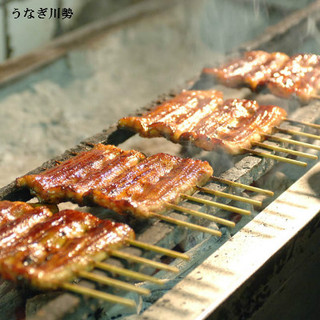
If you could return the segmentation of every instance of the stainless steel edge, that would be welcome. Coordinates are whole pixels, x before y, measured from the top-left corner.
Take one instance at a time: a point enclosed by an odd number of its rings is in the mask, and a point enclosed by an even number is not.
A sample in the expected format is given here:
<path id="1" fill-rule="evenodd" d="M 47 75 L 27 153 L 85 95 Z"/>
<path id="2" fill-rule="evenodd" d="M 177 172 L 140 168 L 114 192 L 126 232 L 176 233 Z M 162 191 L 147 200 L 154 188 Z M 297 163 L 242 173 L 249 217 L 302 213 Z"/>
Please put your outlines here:
<path id="1" fill-rule="evenodd" d="M 178 320 L 205 319 L 242 285 L 248 279 L 264 265 L 268 259 L 277 252 L 315 217 L 320 211 L 320 163 L 318 162 L 315 166 L 272 203 L 254 219 L 250 222 L 203 263 L 141 315 L 136 319 L 151 320 L 155 319 L 160 320 L 174 319 Z"/>

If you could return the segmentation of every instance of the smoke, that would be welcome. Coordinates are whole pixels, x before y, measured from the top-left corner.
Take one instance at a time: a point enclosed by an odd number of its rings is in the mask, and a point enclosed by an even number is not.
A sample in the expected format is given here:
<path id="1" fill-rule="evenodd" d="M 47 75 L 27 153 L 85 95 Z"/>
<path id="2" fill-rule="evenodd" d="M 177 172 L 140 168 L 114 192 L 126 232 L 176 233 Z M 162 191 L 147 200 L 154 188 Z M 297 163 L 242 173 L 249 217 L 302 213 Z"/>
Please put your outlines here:
<path id="1" fill-rule="evenodd" d="M 212 50 L 217 50 L 222 53 L 226 53 L 243 43 L 261 34 L 265 28 L 270 24 L 269 15 L 264 1 L 255 0 L 253 1 L 230 1 L 208 0 L 203 2 L 203 8 L 200 19 L 201 23 L 201 28 L 200 32 L 203 42 L 207 44 Z"/>

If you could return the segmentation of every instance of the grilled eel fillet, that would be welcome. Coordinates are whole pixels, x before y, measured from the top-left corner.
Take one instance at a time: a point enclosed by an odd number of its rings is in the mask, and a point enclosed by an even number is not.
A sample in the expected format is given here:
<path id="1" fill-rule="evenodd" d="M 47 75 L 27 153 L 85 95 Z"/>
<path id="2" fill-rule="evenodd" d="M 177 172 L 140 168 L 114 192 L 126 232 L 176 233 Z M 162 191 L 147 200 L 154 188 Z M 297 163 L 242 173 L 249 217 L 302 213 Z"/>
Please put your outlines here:
<path id="1" fill-rule="evenodd" d="M 108 257 L 108 250 L 116 249 L 122 247 L 127 239 L 134 239 L 134 231 L 128 226 L 121 223 L 116 223 L 109 220 L 101 220 L 88 213 L 71 210 L 63 210 L 53 215 L 46 207 L 33 208 L 27 204 L 23 204 L 15 202 L 3 201 L 0 205 L 0 216 L 9 216 L 6 223 L 0 226 L 0 273 L 3 278 L 14 281 L 24 279 L 34 286 L 41 289 L 57 289 L 62 283 L 75 279 L 79 271 L 92 269 L 95 261 L 100 261 Z"/>
<path id="2" fill-rule="evenodd" d="M 312 95 L 317 94 L 320 88 L 320 56 L 313 54 L 299 54 L 292 57 L 286 63 L 281 70 L 275 72 L 267 82 L 268 89 L 274 94 L 281 97 L 287 98 L 295 93 L 300 100 L 305 101 L 312 99 Z"/>
<path id="3" fill-rule="evenodd" d="M 302 101 L 306 102 L 313 98 L 320 91 L 320 56 L 313 54 L 298 54 L 290 57 L 283 53 L 279 52 L 268 53 L 264 51 L 250 51 L 245 53 L 243 57 L 232 61 L 218 68 L 204 68 L 202 73 L 214 75 L 222 84 L 231 87 L 248 86 L 254 91 L 266 85 L 271 92 L 275 95 L 284 98 L 288 98 L 294 94 Z"/>
<path id="4" fill-rule="evenodd" d="M 39 174 L 26 175 L 17 179 L 16 182 L 17 186 L 30 188 L 31 192 L 38 197 L 39 201 L 49 203 L 58 203 L 64 201 L 73 201 L 83 206 L 83 195 L 93 188 L 100 188 L 106 185 L 121 173 L 129 169 L 146 157 L 143 154 L 133 150 L 128 151 L 124 151 L 114 146 L 110 145 L 96 144 L 92 150 L 83 152 L 55 167 L 47 170 Z"/>
<path id="5" fill-rule="evenodd" d="M 180 193 L 193 193 L 196 185 L 203 185 L 213 173 L 211 166 L 205 161 L 186 159 L 161 153 L 147 158 L 137 151 L 123 151 L 111 146 L 97 145 L 93 150 L 80 154 L 56 167 L 48 170 L 38 175 L 28 175 L 17 179 L 18 186 L 28 186 L 40 200 L 55 203 L 68 199 L 83 204 L 92 204 L 102 206 L 123 214 L 130 213 L 139 218 L 147 218 L 150 212 L 158 212 L 165 211 L 165 202 L 178 202 Z M 115 148 L 119 154 L 110 161 L 102 162 L 107 158 L 100 154 L 105 149 Z"/>
<path id="6" fill-rule="evenodd" d="M 170 137 L 171 141 L 178 142 L 181 134 L 186 131 L 192 131 L 198 120 L 210 114 L 215 110 L 217 106 L 223 104 L 223 96 L 222 92 L 214 90 L 191 90 L 182 92 L 174 98 L 158 106 L 154 109 L 140 117 L 126 117 L 119 120 L 119 127 L 125 127 L 137 132 L 144 137 L 158 137 L 163 136 Z"/>
<path id="7" fill-rule="evenodd" d="M 176 101 L 183 101 L 180 96 L 185 97 L 188 92 L 183 92 L 175 98 L 161 105 L 156 109 L 140 117 L 128 117 L 124 118 L 119 121 L 119 127 L 126 127 L 138 131 L 141 135 L 151 137 L 155 134 L 147 134 L 147 132 L 154 132 L 167 138 L 174 142 L 183 142 L 190 141 L 198 147 L 209 151 L 221 147 L 231 154 L 237 154 L 241 153 L 243 148 L 250 148 L 253 141 L 262 141 L 261 135 L 271 133 L 273 127 L 279 124 L 286 116 L 286 111 L 277 106 L 261 106 L 255 101 L 240 99 L 231 99 L 221 102 L 222 94 L 219 94 L 219 100 L 210 106 L 210 112 L 204 113 L 197 113 L 197 116 L 191 117 L 189 109 L 193 110 L 193 107 L 188 104 L 178 106 L 179 110 L 175 109 L 175 114 L 179 114 L 179 119 L 178 124 L 176 116 L 172 116 L 171 110 L 169 106 L 172 104 L 176 106 Z M 190 91 L 189 95 L 193 95 L 197 94 L 201 95 L 208 94 L 208 91 Z M 163 118 L 157 118 L 160 111 Z M 164 114 L 167 107 L 168 113 Z M 136 124 L 142 123 L 143 127 Z"/>
<path id="8" fill-rule="evenodd" d="M 230 99 L 225 101 L 223 105 L 219 107 L 210 115 L 199 121 L 192 132 L 186 132 L 180 136 L 180 141 L 190 141 L 199 148 L 210 151 L 221 147 L 229 153 L 234 155 L 242 153 L 244 148 L 250 148 L 253 142 L 263 140 L 263 134 L 270 134 L 275 126 L 279 125 L 286 116 L 286 111 L 280 107 L 271 105 L 265 106 L 260 106 L 256 101 L 241 99 Z"/>
<path id="9" fill-rule="evenodd" d="M 229 87 L 236 87 L 246 85 L 250 87 L 254 91 L 263 86 L 273 73 L 281 69 L 285 63 L 289 60 L 289 56 L 283 53 L 279 52 L 268 53 L 264 51 L 259 50 L 257 51 L 252 51 L 246 52 L 242 58 L 236 59 L 218 68 L 204 68 L 202 73 L 214 75 L 218 80 L 220 82 Z"/>
<path id="10" fill-rule="evenodd" d="M 132 169 L 118 176 L 114 181 L 104 188 L 92 190 L 87 196 L 95 203 L 103 207 L 109 208 L 119 213 L 124 213 L 129 212 L 137 217 L 148 218 L 151 212 L 161 212 L 166 210 L 166 203 L 178 203 L 180 199 L 180 194 L 192 194 L 195 190 L 196 186 L 205 184 L 213 173 L 211 166 L 205 161 L 182 158 L 163 153 L 159 153 L 143 160 Z"/>

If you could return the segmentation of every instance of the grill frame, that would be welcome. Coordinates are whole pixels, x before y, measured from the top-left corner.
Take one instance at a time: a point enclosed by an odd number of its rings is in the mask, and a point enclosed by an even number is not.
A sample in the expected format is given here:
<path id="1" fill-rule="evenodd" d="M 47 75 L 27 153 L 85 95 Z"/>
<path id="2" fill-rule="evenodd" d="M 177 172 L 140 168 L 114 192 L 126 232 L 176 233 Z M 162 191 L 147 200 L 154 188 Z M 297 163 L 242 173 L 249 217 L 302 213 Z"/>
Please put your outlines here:
<path id="1" fill-rule="evenodd" d="M 318 163 L 243 228 L 226 243 L 187 276 L 177 285 L 143 313 L 139 319 L 149 320 L 176 319 L 225 319 L 249 319 L 273 293 L 271 288 L 269 276 L 280 276 L 280 286 L 285 282 L 283 272 L 290 275 L 290 267 L 298 261 L 300 265 L 310 258 L 310 252 L 316 256 L 320 235 L 320 187 L 316 182 L 320 177 L 320 163 Z M 306 242 L 311 246 L 307 250 L 302 250 Z M 308 208 L 301 205 L 308 203 Z M 188 295 L 192 292 L 192 296 Z"/>

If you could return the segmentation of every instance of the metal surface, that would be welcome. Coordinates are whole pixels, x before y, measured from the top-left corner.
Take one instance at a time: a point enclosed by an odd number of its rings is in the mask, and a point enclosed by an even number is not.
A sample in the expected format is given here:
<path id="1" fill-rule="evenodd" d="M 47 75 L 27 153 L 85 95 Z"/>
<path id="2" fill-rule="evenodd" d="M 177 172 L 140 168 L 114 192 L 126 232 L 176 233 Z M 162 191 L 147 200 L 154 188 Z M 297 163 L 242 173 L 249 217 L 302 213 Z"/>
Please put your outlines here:
<path id="1" fill-rule="evenodd" d="M 320 210 L 320 162 L 307 173 L 249 223 L 183 280 L 140 316 L 136 319 L 153 320 L 169 319 L 184 320 L 205 319 L 241 286 L 263 266 L 264 266 L 273 255 L 280 250 L 306 226 L 313 219 L 317 216 Z"/>

